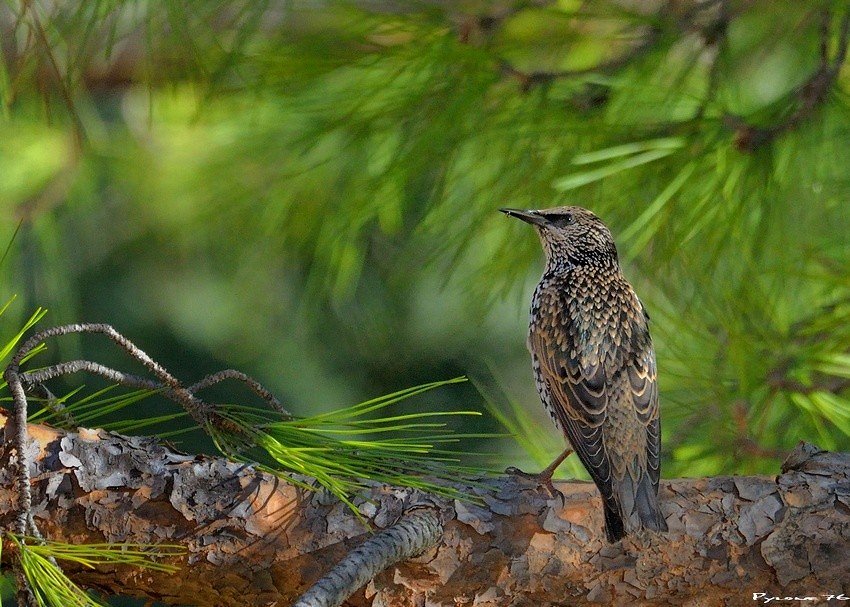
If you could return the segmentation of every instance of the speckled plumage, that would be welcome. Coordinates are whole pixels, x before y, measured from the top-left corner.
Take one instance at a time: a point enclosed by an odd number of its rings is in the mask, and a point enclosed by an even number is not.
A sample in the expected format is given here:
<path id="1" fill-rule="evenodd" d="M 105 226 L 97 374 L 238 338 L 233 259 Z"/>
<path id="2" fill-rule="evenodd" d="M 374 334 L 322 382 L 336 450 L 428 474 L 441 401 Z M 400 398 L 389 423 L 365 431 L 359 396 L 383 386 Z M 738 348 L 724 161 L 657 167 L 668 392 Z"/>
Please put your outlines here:
<path id="1" fill-rule="evenodd" d="M 660 472 L 660 426 L 654 350 L 648 328 L 648 316 L 630 284 L 622 274 L 611 232 L 596 215 L 580 207 L 561 207 L 539 211 L 502 210 L 508 214 L 535 225 L 546 253 L 547 264 L 532 300 L 528 341 L 538 393 L 555 424 L 562 430 L 603 495 L 606 535 L 611 543 L 643 527 L 666 532 L 666 524 L 658 509 L 657 495 Z"/>

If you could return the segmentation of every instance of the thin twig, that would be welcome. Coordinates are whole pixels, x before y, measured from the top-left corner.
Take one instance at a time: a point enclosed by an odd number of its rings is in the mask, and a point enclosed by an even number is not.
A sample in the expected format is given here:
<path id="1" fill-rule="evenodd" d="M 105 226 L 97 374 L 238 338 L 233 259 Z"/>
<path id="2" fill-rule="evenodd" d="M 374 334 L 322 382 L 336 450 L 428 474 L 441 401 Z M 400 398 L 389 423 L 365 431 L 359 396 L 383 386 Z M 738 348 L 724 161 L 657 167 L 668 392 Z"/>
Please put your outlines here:
<path id="1" fill-rule="evenodd" d="M 31 384 L 29 391 L 39 395 L 44 400 L 46 408 L 59 419 L 59 424 L 64 428 L 70 429 L 78 425 L 74 417 L 64 404 L 61 399 L 55 396 L 44 384 L 31 382 L 26 373 L 22 373 L 22 380 L 24 384 Z"/>
<path id="2" fill-rule="evenodd" d="M 728 26 L 731 19 L 727 1 L 720 0 L 717 16 L 706 36 L 704 36 L 706 43 L 705 51 L 712 52 L 710 66 L 708 71 L 706 93 L 694 115 L 694 121 L 699 121 L 703 119 L 709 106 L 715 99 L 721 63 L 721 59 L 726 47 Z"/>
<path id="3" fill-rule="evenodd" d="M 188 388 L 190 392 L 194 393 L 228 379 L 233 379 L 242 382 L 250 389 L 267 403 L 272 408 L 288 418 L 294 417 L 283 407 L 281 402 L 267 389 L 254 379 L 246 374 L 234 369 L 227 369 L 207 376 Z"/>
<path id="4" fill-rule="evenodd" d="M 318 581 L 294 603 L 292 607 L 337 607 L 361 587 L 378 574 L 393 565 L 418 555 L 439 542 L 442 537 L 443 529 L 438 512 L 430 508 L 421 508 L 405 514 L 397 523 L 373 536 L 364 543 L 349 553 L 331 571 Z"/>
<path id="5" fill-rule="evenodd" d="M 12 446 L 16 452 L 17 463 L 16 486 L 18 492 L 17 511 L 15 519 L 15 532 L 20 536 L 26 536 L 27 532 L 32 500 L 31 491 L 31 482 L 28 457 L 26 455 L 26 448 L 28 441 L 26 396 L 17 369 L 10 364 L 3 375 L 12 394 L 14 408 L 13 412 L 14 428 L 12 440 Z"/>
<path id="6" fill-rule="evenodd" d="M 37 11 L 32 2 L 26 1 L 23 6 L 25 15 L 28 12 L 31 16 L 31 27 L 37 41 L 39 42 L 57 81 L 58 87 L 75 127 L 75 132 L 79 142 L 85 141 L 86 137 L 84 126 L 77 111 L 73 96 L 63 77 L 57 61 L 55 57 Z"/>
<path id="7" fill-rule="evenodd" d="M 55 327 L 36 333 L 21 346 L 9 364 L 9 369 L 17 370 L 22 360 L 40 343 L 51 337 L 76 333 L 91 333 L 105 335 L 146 368 L 160 381 L 162 385 L 151 384 L 152 389 L 167 388 L 170 393 L 186 410 L 193 419 L 202 427 L 209 423 L 213 412 L 211 406 L 196 397 L 163 367 L 129 340 L 109 325 L 97 323 L 82 323 Z M 116 383 L 122 383 L 121 376 L 135 379 L 135 377 L 103 367 L 95 363 L 93 372 L 99 374 L 101 370 L 106 373 L 114 374 Z M 40 379 L 38 375 L 34 375 L 36 382 Z M 77 370 L 90 370 L 82 368 Z"/>
<path id="8" fill-rule="evenodd" d="M 846 378 L 830 376 L 816 373 L 807 384 L 783 374 L 788 370 L 780 367 L 768 373 L 767 380 L 767 385 L 773 389 L 802 394 L 807 395 L 818 392 L 826 392 L 834 394 L 839 394 L 850 389 L 850 379 Z"/>
<path id="9" fill-rule="evenodd" d="M 829 29 L 831 18 L 829 9 L 823 8 L 821 11 L 821 19 L 819 25 L 819 30 L 820 42 L 819 46 L 820 62 L 821 66 L 826 66 L 829 61 Z"/>
<path id="10" fill-rule="evenodd" d="M 141 389 L 160 390 L 164 388 L 160 382 L 115 370 L 95 362 L 83 360 L 75 360 L 32 371 L 20 373 L 23 383 L 39 384 L 61 376 L 69 375 L 79 372 L 85 372 L 102 377 L 107 380 L 128 387 Z"/>

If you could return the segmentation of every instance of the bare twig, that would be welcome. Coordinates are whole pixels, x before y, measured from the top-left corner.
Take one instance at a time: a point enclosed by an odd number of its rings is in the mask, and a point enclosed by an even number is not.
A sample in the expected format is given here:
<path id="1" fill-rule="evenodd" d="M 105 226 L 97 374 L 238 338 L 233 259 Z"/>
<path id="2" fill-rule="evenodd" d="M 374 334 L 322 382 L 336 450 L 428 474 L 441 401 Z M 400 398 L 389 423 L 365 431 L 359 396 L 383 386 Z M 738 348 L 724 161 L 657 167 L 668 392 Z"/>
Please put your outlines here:
<path id="1" fill-rule="evenodd" d="M 14 426 L 14 433 L 11 441 L 16 453 L 17 462 L 16 487 L 18 491 L 17 510 L 15 521 L 15 530 L 18 535 L 23 536 L 27 535 L 32 498 L 29 464 L 26 454 L 26 448 L 28 441 L 26 396 L 17 369 L 10 365 L 6 370 L 4 376 L 13 398 L 14 408 L 13 414 Z"/>
<path id="2" fill-rule="evenodd" d="M 32 518 L 32 497 L 30 467 L 31 462 L 26 450 L 29 440 L 27 425 L 27 417 L 26 396 L 17 370 L 10 365 L 3 375 L 13 396 L 14 407 L 13 416 L 14 429 L 11 443 L 16 455 L 16 465 L 15 484 L 17 491 L 17 496 L 14 528 L 16 533 L 22 538 L 30 534 L 40 539 L 40 534 Z M 34 594 L 28 585 L 20 561 L 16 558 L 14 565 L 18 587 L 16 598 L 19 607 L 33 607 L 37 605 Z"/>
<path id="3" fill-rule="evenodd" d="M 147 381 L 86 361 L 76 361 L 69 363 L 70 367 L 65 373 L 70 373 L 85 370 L 99 375 L 103 375 L 117 383 L 137 387 L 149 387 L 153 389 L 166 388 L 173 399 L 183 406 L 193 419 L 203 427 L 212 421 L 213 408 L 190 392 L 162 366 L 109 325 L 96 323 L 82 323 L 55 327 L 36 333 L 22 345 L 11 360 L 8 369 L 13 369 L 16 374 L 23 359 L 37 346 L 48 338 L 75 333 L 92 333 L 105 335 L 146 368 L 158 379 L 159 383 L 153 382 L 145 386 L 136 385 L 137 380 L 143 382 Z M 53 368 L 43 369 L 43 376 L 36 372 L 31 376 L 37 383 L 64 373 L 48 374 Z"/>
<path id="4" fill-rule="evenodd" d="M 194 393 L 228 379 L 233 379 L 243 383 L 256 394 L 261 398 L 272 408 L 288 418 L 292 418 L 292 415 L 283 407 L 281 403 L 274 395 L 258 382 L 246 374 L 234 369 L 226 369 L 210 375 L 187 388 L 190 392 Z"/>
<path id="5" fill-rule="evenodd" d="M 727 1 L 721 0 L 718 5 L 716 17 L 710 27 L 705 31 L 704 38 L 706 45 L 705 52 L 710 52 L 711 56 L 707 79 L 706 94 L 700 103 L 694 116 L 695 121 L 701 120 L 705 115 L 706 111 L 715 98 L 720 70 L 721 60 L 726 44 L 726 35 L 731 17 Z"/>
<path id="6" fill-rule="evenodd" d="M 75 127 L 75 132 L 79 142 L 85 141 L 86 137 L 85 130 L 76 107 L 72 94 L 63 77 L 57 60 L 52 49 L 45 30 L 38 15 L 38 11 L 31 1 L 24 0 L 22 14 L 30 14 L 30 27 L 36 39 L 41 46 L 56 79 L 58 87 Z"/>
<path id="7" fill-rule="evenodd" d="M 164 388 L 160 382 L 115 370 L 95 362 L 83 360 L 76 360 L 54 365 L 33 371 L 20 373 L 21 379 L 25 384 L 38 384 L 62 376 L 84 371 L 121 385 L 134 388 L 156 390 Z"/>
<path id="8" fill-rule="evenodd" d="M 819 46 L 820 62 L 821 66 L 828 64 L 829 58 L 829 37 L 830 13 L 828 9 L 825 8 L 821 10 L 821 18 L 819 26 L 819 30 L 820 42 Z"/>
<path id="9" fill-rule="evenodd" d="M 806 395 L 818 392 L 826 392 L 834 394 L 839 394 L 850 388 L 850 379 L 815 373 L 809 384 L 804 383 L 794 378 L 785 375 L 786 369 L 781 366 L 769 373 L 767 379 L 767 384 L 771 389 L 797 393 Z"/>
<path id="10" fill-rule="evenodd" d="M 327 574 L 317 582 L 294 603 L 292 607 L 337 607 L 355 592 L 382 571 L 393 565 L 418 555 L 439 542 L 444 531 L 437 510 L 423 507 L 406 514 L 394 525 L 378 533 L 350 553 Z"/>
<path id="11" fill-rule="evenodd" d="M 464 15 L 458 25 L 458 37 L 461 43 L 466 44 L 473 43 L 476 39 L 489 37 L 495 30 L 509 18 L 530 7 L 542 8 L 554 4 L 554 0 L 516 0 L 509 3 L 495 3 L 487 8 L 487 12 L 476 14 Z"/>

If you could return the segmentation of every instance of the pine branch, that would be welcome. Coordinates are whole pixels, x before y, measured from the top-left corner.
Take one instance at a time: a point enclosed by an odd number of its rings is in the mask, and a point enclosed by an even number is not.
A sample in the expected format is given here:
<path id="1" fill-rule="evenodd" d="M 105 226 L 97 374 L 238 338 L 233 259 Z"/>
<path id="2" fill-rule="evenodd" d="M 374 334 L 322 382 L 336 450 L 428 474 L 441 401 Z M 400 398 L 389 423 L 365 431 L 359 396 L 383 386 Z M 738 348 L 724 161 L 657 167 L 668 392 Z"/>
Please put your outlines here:
<path id="1" fill-rule="evenodd" d="M 238 436 L 246 434 L 244 429 L 219 415 L 215 408 L 197 397 L 192 390 L 186 388 L 162 366 L 108 324 L 82 323 L 49 328 L 36 333 L 22 344 L 12 357 L 4 372 L 4 377 L 12 394 L 14 430 L 10 444 L 15 453 L 15 482 L 17 490 L 16 511 L 14 530 L 23 546 L 26 535 L 40 542 L 44 539 L 33 518 L 31 479 L 32 454 L 28 450 L 29 437 L 27 428 L 28 406 L 25 386 L 36 387 L 41 392 L 51 393 L 41 383 L 56 377 L 85 371 L 121 385 L 160 391 L 167 397 L 183 406 L 202 428 Z M 21 371 L 20 365 L 50 338 L 75 333 L 92 333 L 105 335 L 134 359 L 139 362 L 158 379 L 153 380 L 115 370 L 94 362 L 81 360 L 58 364 L 32 372 Z M 247 383 L 250 388 L 265 398 L 273 408 L 287 415 L 269 391 L 247 375 L 231 370 L 226 370 L 205 378 L 193 386 L 201 389 L 227 379 L 237 379 Z M 27 587 L 22 569 L 23 563 L 19 558 L 13 565 L 19 582 L 18 603 L 20 607 L 31 607 L 36 601 L 32 589 Z"/>
<path id="2" fill-rule="evenodd" d="M 127 569 L 68 567 L 66 572 L 81 586 L 171 603 L 203 607 L 290 604 L 339 563 L 349 562 L 395 532 L 412 539 L 415 533 L 404 525 L 406 512 L 431 529 L 418 543 L 396 553 L 401 559 L 431 544 L 442 522 L 442 539 L 423 554 L 405 562 L 372 560 L 374 570 L 388 566 L 343 604 L 422 604 L 454 606 L 458 600 L 473 600 L 495 606 L 534 603 L 542 607 L 568 602 L 572 605 L 641 603 L 648 606 L 688 603 L 710 595 L 720 604 L 751 604 L 752 591 L 781 596 L 798 593 L 847 591 L 846 563 L 834 556 L 850 551 L 845 515 L 850 505 L 850 454 L 832 454 L 802 444 L 786 461 L 779 476 L 685 479 L 662 482 L 661 506 L 671 531 L 666 536 L 634 536 L 613 547 L 605 543 L 598 494 L 590 483 L 556 483 L 560 495 L 553 497 L 519 477 L 492 478 L 475 490 L 484 502 L 479 506 L 403 488 L 370 483 L 354 500 L 376 534 L 372 536 L 346 505 L 327 496 L 283 483 L 275 477 L 223 459 L 175 453 L 153 439 L 128 437 L 102 431 L 66 432 L 31 424 L 28 451 L 39 454 L 33 460 L 33 508 L 51 539 L 73 543 L 127 542 L 183 544 L 189 555 L 165 560 L 181 567 L 178 573 Z M 17 495 L 13 469 L 0 466 L 0 516 L 13 519 Z M 7 441 L 0 452 L 0 461 L 8 461 L 10 446 Z M 9 435 L 11 420 L 0 417 Z M 354 576 L 344 586 L 352 590 Z M 393 541 L 396 550 L 405 542 Z"/>

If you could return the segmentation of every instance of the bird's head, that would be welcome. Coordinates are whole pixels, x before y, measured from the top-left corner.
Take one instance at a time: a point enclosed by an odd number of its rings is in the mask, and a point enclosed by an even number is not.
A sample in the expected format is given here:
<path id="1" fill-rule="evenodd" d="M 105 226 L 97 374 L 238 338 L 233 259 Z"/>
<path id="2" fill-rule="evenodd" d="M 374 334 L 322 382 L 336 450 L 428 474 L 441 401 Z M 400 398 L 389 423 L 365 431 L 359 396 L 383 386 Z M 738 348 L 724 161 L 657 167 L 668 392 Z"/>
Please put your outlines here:
<path id="1" fill-rule="evenodd" d="M 541 239 L 547 258 L 547 264 L 551 266 L 571 265 L 618 266 L 618 260 L 616 247 L 611 233 L 605 224 L 589 210 L 575 206 L 564 206 L 541 210 L 521 210 L 505 208 L 499 210 L 507 215 L 534 225 Z"/>

